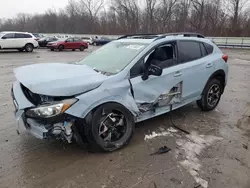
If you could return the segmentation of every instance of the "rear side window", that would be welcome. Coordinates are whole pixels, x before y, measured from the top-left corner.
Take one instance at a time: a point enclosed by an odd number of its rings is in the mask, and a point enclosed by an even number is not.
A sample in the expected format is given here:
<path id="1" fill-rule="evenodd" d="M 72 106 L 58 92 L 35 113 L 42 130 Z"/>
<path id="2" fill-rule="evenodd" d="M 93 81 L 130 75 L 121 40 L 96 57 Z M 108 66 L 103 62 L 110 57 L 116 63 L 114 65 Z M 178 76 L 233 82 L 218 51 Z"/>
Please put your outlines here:
<path id="1" fill-rule="evenodd" d="M 211 45 L 207 43 L 203 43 L 205 47 L 208 54 L 212 54 L 214 49 L 215 48 Z"/>
<path id="2" fill-rule="evenodd" d="M 200 45 L 202 57 L 209 55 L 208 54 L 203 43 L 200 43 Z"/>
<path id="3" fill-rule="evenodd" d="M 15 38 L 32 38 L 32 36 L 28 34 L 18 33 L 16 33 L 15 36 Z"/>
<path id="4" fill-rule="evenodd" d="M 179 63 L 183 63 L 191 61 L 198 59 L 202 57 L 200 45 L 198 42 L 192 41 L 179 41 L 178 50 L 178 57 Z"/>
<path id="5" fill-rule="evenodd" d="M 79 38 L 74 38 L 74 42 L 78 42 L 83 41 Z"/>

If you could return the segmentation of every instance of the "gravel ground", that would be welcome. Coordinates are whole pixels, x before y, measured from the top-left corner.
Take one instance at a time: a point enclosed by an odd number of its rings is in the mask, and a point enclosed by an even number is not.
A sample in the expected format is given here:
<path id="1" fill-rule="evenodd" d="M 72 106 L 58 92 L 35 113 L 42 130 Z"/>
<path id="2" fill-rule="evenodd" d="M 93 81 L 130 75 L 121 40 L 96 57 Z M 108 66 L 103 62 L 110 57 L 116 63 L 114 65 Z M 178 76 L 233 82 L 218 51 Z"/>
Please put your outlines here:
<path id="1" fill-rule="evenodd" d="M 0 188 L 17 188 L 21 187 L 30 188 L 79 188 L 191 188 L 198 187 L 221 188 L 250 188 L 250 147 L 249 143 L 250 133 L 250 51 L 244 50 L 224 50 L 230 57 L 229 64 L 230 70 L 229 81 L 225 92 L 217 109 L 211 112 L 201 112 L 194 103 L 173 112 L 171 116 L 168 114 L 137 124 L 136 132 L 130 144 L 125 148 L 116 152 L 105 154 L 101 153 L 95 154 L 89 153 L 75 145 L 65 145 L 57 141 L 45 141 L 39 140 L 23 132 L 18 136 L 16 132 L 16 124 L 13 114 L 13 108 L 10 93 L 11 84 L 14 80 L 13 68 L 32 63 L 63 62 L 73 62 L 81 59 L 91 51 L 95 50 L 95 46 L 83 52 L 78 51 L 52 52 L 42 49 L 36 50 L 32 53 L 22 53 L 11 51 L 0 52 L 0 120 Z M 161 155 L 149 155 L 162 146 L 168 146 L 172 151 Z M 173 123 L 189 131 L 190 136 L 173 128 Z"/>

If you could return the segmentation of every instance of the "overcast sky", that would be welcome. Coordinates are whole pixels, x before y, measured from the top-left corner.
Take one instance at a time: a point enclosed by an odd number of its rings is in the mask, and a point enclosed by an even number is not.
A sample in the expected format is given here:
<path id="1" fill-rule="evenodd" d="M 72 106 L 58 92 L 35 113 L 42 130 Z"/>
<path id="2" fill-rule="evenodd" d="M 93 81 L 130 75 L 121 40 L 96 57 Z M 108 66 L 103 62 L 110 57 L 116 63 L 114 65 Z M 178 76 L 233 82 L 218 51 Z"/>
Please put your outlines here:
<path id="1" fill-rule="evenodd" d="M 46 11 L 47 9 L 51 8 L 55 8 L 57 9 L 65 7 L 67 4 L 68 0 L 0 0 L 0 19 L 3 18 L 11 18 L 15 16 L 19 13 L 42 13 Z"/>

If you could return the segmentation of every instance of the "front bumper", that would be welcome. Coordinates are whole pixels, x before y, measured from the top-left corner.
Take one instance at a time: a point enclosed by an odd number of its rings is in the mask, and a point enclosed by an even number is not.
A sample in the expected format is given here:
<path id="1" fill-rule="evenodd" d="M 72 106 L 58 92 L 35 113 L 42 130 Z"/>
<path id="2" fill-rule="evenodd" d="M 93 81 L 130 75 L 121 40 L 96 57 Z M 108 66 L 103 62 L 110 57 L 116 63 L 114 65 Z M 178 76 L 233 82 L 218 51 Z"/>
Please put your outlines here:
<path id="1" fill-rule="evenodd" d="M 24 107 L 26 107 L 28 108 L 33 106 L 33 104 L 28 101 L 23 93 L 19 82 L 15 82 L 12 87 L 11 92 L 12 100 L 13 98 L 14 112 L 15 118 L 17 122 L 17 132 L 20 132 L 20 128 L 25 128 L 27 132 L 40 139 L 43 139 L 48 138 L 48 131 L 43 124 L 40 124 L 34 120 L 30 119 L 25 117 L 25 113 L 23 109 L 20 108 Z"/>
<path id="2" fill-rule="evenodd" d="M 17 122 L 17 130 L 18 134 L 21 130 L 25 129 L 25 131 L 39 139 L 46 139 L 51 138 L 64 137 L 69 143 L 71 142 L 72 134 L 71 126 L 73 125 L 74 119 L 75 118 L 70 118 L 65 114 L 61 114 L 57 116 L 50 118 L 40 118 L 42 119 L 31 118 L 27 117 L 25 113 L 27 109 L 35 107 L 25 96 L 23 92 L 19 82 L 15 82 L 11 90 L 11 94 L 13 101 L 15 118 Z"/>

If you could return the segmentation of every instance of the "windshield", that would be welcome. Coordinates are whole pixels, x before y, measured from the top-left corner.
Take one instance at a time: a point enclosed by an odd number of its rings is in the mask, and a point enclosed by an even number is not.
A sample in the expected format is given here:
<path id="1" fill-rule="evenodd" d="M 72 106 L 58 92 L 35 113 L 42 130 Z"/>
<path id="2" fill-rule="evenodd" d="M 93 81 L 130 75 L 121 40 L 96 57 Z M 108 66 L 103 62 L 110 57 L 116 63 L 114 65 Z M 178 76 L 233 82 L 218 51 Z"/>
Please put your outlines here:
<path id="1" fill-rule="evenodd" d="M 1 32 L 0 33 L 0 37 L 1 37 L 7 33 Z"/>
<path id="2" fill-rule="evenodd" d="M 81 61 L 78 63 L 81 64 L 87 65 L 89 66 L 97 71 L 115 74 L 119 72 L 127 66 L 141 51 L 145 48 L 147 44 L 143 43 L 134 43 L 116 42 L 112 42 L 110 43 L 105 45 L 91 54 Z"/>

